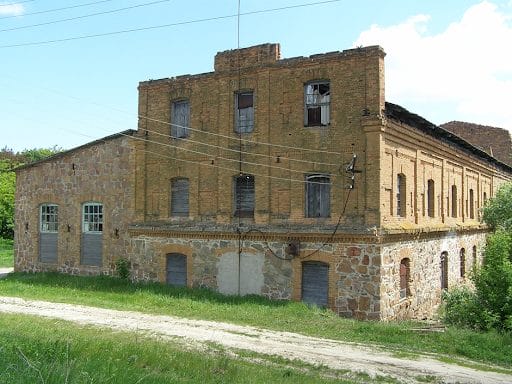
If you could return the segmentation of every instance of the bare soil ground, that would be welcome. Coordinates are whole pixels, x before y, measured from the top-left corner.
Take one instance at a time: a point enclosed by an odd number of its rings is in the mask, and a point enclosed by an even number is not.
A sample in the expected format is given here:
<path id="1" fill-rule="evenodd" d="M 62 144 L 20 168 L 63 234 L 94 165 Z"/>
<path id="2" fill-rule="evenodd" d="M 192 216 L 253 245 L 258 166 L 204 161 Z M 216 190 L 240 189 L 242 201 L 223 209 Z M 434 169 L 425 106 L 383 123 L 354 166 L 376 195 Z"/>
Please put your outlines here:
<path id="1" fill-rule="evenodd" d="M 78 324 L 98 326 L 120 331 L 138 332 L 148 336 L 185 344 L 192 348 L 209 349 L 212 343 L 219 345 L 234 353 L 243 350 L 301 361 L 309 364 L 320 365 L 336 370 L 364 373 L 373 377 L 382 376 L 394 378 L 403 383 L 429 382 L 444 383 L 512 383 L 512 375 L 478 370 L 459 365 L 440 362 L 433 357 L 425 355 L 410 359 L 397 357 L 393 352 L 382 350 L 381 348 L 307 336 L 293 333 L 272 331 L 258 328 L 217 322 L 194 320 L 173 317 L 66 304 L 27 300 L 9 297 L 0 297 L 0 312 L 33 315 L 70 321 Z"/>

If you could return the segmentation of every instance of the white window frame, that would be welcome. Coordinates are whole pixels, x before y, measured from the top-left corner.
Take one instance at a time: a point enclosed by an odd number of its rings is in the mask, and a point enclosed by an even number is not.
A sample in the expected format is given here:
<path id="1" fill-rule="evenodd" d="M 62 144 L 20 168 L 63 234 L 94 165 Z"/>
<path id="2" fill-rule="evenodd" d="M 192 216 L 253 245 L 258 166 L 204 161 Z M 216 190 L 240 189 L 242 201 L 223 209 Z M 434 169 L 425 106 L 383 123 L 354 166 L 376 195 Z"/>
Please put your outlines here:
<path id="1" fill-rule="evenodd" d="M 103 204 L 96 202 L 89 202 L 83 204 L 82 211 L 82 232 L 87 233 L 103 233 Z"/>
<path id="2" fill-rule="evenodd" d="M 330 92 L 331 94 L 330 83 L 327 79 L 320 81 L 315 81 L 309 82 L 304 85 L 304 124 L 306 127 L 323 126 L 328 126 L 330 123 Z M 309 122 L 309 110 L 320 108 L 320 123 Z M 320 87 L 326 85 L 328 86 L 328 91 L 323 94 L 320 93 Z"/>
<path id="3" fill-rule="evenodd" d="M 42 204 L 40 207 L 39 212 L 40 232 L 47 233 L 58 233 L 58 227 L 59 223 L 58 218 L 58 204 L 47 203 L 49 204 Z M 46 210 L 46 212 L 43 211 Z"/>

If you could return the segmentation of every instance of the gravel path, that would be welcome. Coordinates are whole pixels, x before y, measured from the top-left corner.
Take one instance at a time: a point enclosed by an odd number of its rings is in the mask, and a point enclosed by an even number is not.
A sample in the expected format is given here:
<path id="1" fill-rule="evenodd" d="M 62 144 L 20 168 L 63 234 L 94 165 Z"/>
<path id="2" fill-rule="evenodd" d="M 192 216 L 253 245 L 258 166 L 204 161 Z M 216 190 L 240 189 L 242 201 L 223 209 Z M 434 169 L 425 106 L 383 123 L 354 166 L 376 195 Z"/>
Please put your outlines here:
<path id="1" fill-rule="evenodd" d="M 178 338 L 195 348 L 212 342 L 233 350 L 240 349 L 270 355 L 276 355 L 291 359 L 295 359 L 314 364 L 321 364 L 336 370 L 347 370 L 366 373 L 373 377 L 377 375 L 394 377 L 405 383 L 415 383 L 426 377 L 438 378 L 435 382 L 450 383 L 512 383 L 512 375 L 480 371 L 457 365 L 440 362 L 432 358 L 424 357 L 412 360 L 395 357 L 392 353 L 361 345 L 326 339 L 305 336 L 293 333 L 272 331 L 253 327 L 156 315 L 151 315 L 134 312 L 113 310 L 66 304 L 27 300 L 9 297 L 0 297 L 0 312 L 26 314 L 71 321 L 80 324 L 110 328 L 114 330 L 140 332 L 156 338 Z"/>

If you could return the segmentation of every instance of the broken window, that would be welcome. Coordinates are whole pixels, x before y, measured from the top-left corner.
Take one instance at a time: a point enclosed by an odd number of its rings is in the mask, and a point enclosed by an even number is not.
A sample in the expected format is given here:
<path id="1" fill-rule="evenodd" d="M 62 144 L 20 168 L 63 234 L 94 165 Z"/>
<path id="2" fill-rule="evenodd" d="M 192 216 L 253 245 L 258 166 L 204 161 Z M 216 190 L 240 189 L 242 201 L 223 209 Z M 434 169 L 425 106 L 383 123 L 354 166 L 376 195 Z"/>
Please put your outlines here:
<path id="1" fill-rule="evenodd" d="M 234 193 L 235 201 L 234 200 L 235 208 L 235 217 L 251 218 L 254 217 L 255 195 L 255 183 L 254 176 L 246 174 L 235 177 L 235 189 Z"/>
<path id="2" fill-rule="evenodd" d="M 405 258 L 401 260 L 400 265 L 400 298 L 403 299 L 410 295 L 409 283 L 410 277 L 410 260 L 407 258 Z"/>
<path id="3" fill-rule="evenodd" d="M 435 215 L 435 187 L 434 180 L 430 179 L 429 179 L 427 183 L 427 212 L 429 217 L 434 217 Z"/>
<path id="4" fill-rule="evenodd" d="M 189 213 L 189 179 L 185 178 L 176 178 L 171 180 L 171 209 L 170 213 L 172 217 L 188 217 Z"/>
<path id="5" fill-rule="evenodd" d="M 405 217 L 406 215 L 406 178 L 404 174 L 399 174 L 397 175 L 396 198 L 396 205 L 397 203 L 396 211 L 398 216 Z"/>
<path id="6" fill-rule="evenodd" d="M 54 204 L 43 204 L 40 208 L 40 232 L 57 232 L 58 228 L 58 206 Z"/>
<path id="7" fill-rule="evenodd" d="M 180 100 L 172 103 L 172 110 L 171 133 L 171 138 L 184 138 L 189 136 L 189 126 L 190 108 L 188 100 Z"/>
<path id="8" fill-rule="evenodd" d="M 327 126 L 330 122 L 330 82 L 313 82 L 305 85 L 305 111 L 304 122 L 305 126 Z"/>
<path id="9" fill-rule="evenodd" d="M 451 190 L 452 199 L 451 214 L 452 217 L 456 218 L 458 213 L 458 209 L 457 193 L 457 189 L 456 185 L 452 185 Z"/>
<path id="10" fill-rule="evenodd" d="M 330 217 L 330 176 L 323 174 L 306 175 L 306 208 L 305 217 Z"/>
<path id="11" fill-rule="evenodd" d="M 253 131 L 254 123 L 253 92 L 240 92 L 236 94 L 235 102 L 236 100 L 235 111 L 235 132 L 240 133 L 249 133 Z"/>
<path id="12" fill-rule="evenodd" d="M 83 232 L 103 232 L 103 217 L 102 204 L 98 203 L 87 203 L 83 205 Z"/>

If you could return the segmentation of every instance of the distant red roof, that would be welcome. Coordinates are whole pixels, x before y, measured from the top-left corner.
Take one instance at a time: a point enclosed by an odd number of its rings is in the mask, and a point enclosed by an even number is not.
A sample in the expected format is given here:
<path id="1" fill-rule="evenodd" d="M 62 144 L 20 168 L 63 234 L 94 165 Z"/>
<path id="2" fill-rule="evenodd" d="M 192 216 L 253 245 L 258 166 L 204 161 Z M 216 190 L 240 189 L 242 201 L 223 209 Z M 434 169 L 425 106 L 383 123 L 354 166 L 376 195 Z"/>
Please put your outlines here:
<path id="1" fill-rule="evenodd" d="M 484 151 L 491 155 L 500 161 L 508 165 L 512 166 L 512 140 L 509 131 L 501 128 L 493 127 L 458 121 L 453 121 L 440 125 L 440 127 L 458 136 Z"/>

